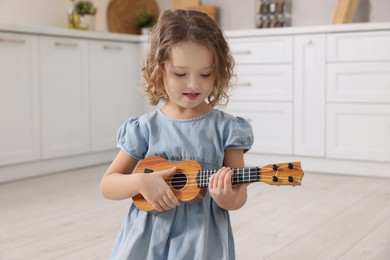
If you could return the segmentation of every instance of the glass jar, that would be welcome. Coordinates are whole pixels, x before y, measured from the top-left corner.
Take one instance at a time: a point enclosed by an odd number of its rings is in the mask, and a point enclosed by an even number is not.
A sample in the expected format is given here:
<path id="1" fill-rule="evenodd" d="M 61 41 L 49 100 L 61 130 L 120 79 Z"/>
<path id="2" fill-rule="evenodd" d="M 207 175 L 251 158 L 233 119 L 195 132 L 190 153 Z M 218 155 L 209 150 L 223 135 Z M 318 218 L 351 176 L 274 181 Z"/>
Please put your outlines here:
<path id="1" fill-rule="evenodd" d="M 280 27 L 291 26 L 291 0 L 256 0 L 255 15 L 255 22 L 256 28 L 273 28 Z"/>

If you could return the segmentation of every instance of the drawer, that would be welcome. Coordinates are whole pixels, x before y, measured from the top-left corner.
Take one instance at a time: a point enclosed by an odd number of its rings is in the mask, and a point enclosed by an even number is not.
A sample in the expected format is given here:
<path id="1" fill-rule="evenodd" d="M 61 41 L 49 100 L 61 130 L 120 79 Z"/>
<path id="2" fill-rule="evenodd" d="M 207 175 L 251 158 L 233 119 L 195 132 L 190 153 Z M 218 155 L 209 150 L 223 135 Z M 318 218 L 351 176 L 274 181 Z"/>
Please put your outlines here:
<path id="1" fill-rule="evenodd" d="M 247 119 L 252 125 L 254 133 L 254 143 L 251 151 L 257 153 L 271 154 L 292 155 L 292 103 L 272 102 L 273 103 L 261 102 L 230 102 L 226 108 L 225 111 L 236 116 L 240 116 Z"/>
<path id="2" fill-rule="evenodd" d="M 390 60 L 390 31 L 377 31 L 375 32 L 345 33 L 336 33 L 328 35 L 328 61 L 377 61 Z"/>
<path id="3" fill-rule="evenodd" d="M 293 51 L 292 49 L 293 47 L 292 36 L 283 36 L 278 37 L 260 37 L 244 39 L 229 39 L 228 42 L 232 53 L 235 60 L 236 64 L 275 63 L 292 62 Z"/>
<path id="4" fill-rule="evenodd" d="M 390 102 L 390 62 L 369 62 L 365 63 L 335 63 L 327 65 L 328 76 L 327 81 L 327 97 L 328 101 L 361 102 Z"/>
<path id="5" fill-rule="evenodd" d="M 327 122 L 328 126 L 327 131 L 327 157 L 331 158 L 350 159 L 373 161 L 385 161 L 390 162 L 390 105 L 356 104 L 329 104 L 327 108 Z"/>
<path id="6" fill-rule="evenodd" d="M 231 98 L 231 100 L 242 101 L 292 101 L 292 65 L 286 64 L 275 64 L 273 65 L 240 65 L 236 66 L 237 77 L 233 79 L 233 88 Z"/>

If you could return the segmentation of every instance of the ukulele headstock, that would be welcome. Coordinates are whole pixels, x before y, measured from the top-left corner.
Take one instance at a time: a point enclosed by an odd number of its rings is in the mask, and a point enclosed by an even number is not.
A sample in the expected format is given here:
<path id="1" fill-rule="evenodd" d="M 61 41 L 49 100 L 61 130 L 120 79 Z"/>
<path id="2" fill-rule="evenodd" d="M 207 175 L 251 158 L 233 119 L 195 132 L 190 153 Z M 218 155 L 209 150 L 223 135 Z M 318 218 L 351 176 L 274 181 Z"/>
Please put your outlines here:
<path id="1" fill-rule="evenodd" d="M 259 175 L 260 181 L 272 185 L 301 185 L 301 181 L 304 174 L 302 170 L 300 162 L 289 162 L 291 163 L 286 163 L 270 164 L 260 168 L 259 171 Z"/>

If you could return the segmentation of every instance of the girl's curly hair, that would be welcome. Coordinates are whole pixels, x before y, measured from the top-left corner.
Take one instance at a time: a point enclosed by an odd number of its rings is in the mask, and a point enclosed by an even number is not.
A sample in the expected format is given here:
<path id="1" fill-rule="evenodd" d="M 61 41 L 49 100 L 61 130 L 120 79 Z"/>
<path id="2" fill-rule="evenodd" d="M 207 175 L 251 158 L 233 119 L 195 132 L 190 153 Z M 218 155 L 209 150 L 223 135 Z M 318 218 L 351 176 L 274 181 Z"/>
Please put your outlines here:
<path id="1" fill-rule="evenodd" d="M 190 10 L 178 10 L 174 11 L 168 10 L 161 14 L 156 24 L 152 29 L 150 36 L 149 47 L 146 58 L 146 62 L 142 69 L 144 91 L 149 99 L 149 104 L 156 105 L 161 101 L 167 101 L 168 97 L 163 84 L 164 66 L 166 62 L 170 57 L 172 47 L 177 44 L 188 41 L 204 46 L 210 50 L 213 57 L 213 72 L 215 76 L 214 87 L 207 99 L 208 104 L 212 107 L 225 105 L 228 101 L 228 91 L 230 87 L 230 80 L 233 75 L 234 60 L 232 56 L 228 45 L 218 25 L 206 14 L 198 11 Z"/>

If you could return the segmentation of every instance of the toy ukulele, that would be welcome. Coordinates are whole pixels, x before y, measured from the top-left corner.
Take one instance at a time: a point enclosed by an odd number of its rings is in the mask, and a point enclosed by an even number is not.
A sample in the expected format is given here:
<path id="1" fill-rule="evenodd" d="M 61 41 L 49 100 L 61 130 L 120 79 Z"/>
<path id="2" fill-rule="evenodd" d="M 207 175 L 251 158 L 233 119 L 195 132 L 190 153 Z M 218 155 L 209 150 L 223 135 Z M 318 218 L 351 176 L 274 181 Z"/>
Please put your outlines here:
<path id="1" fill-rule="evenodd" d="M 200 165 L 195 161 L 189 160 L 176 163 L 172 163 L 158 156 L 152 156 L 140 161 L 133 173 L 139 174 L 150 173 L 156 171 L 162 171 L 174 167 L 178 168 L 176 173 L 165 179 L 167 183 L 171 188 L 177 199 L 182 202 L 193 203 L 197 203 L 202 200 L 206 192 L 208 185 L 210 176 L 218 171 L 218 169 L 208 170 L 202 170 Z M 301 180 L 304 174 L 301 168 L 300 162 L 270 164 L 260 168 L 256 167 L 234 168 L 232 178 L 232 185 L 236 184 L 258 182 L 263 182 L 272 185 L 301 185 Z M 141 210 L 149 212 L 154 210 L 153 206 L 147 202 L 140 193 L 132 198 L 135 206 Z"/>

